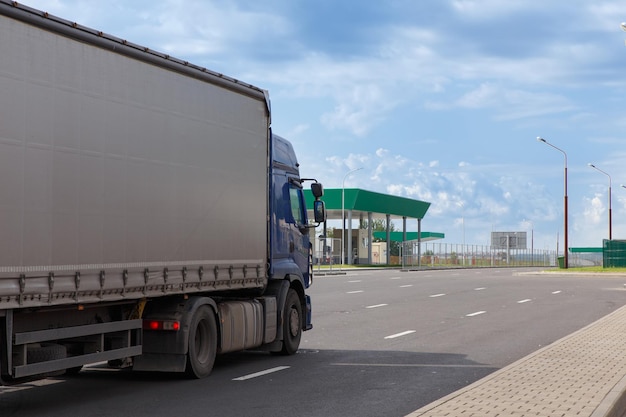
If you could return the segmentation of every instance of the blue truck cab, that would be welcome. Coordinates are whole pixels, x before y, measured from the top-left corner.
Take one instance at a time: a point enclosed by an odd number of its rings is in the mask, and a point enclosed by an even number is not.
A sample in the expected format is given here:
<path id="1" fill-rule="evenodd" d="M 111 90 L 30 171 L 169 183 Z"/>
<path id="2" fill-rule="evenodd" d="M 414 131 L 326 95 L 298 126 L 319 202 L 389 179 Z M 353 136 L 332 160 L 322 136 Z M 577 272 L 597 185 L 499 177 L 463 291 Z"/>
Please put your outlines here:
<path id="1" fill-rule="evenodd" d="M 319 198 L 323 193 L 322 186 L 317 181 L 300 178 L 299 166 L 295 152 L 291 143 L 280 136 L 273 135 L 270 150 L 272 157 L 269 209 L 270 217 L 268 224 L 270 229 L 268 234 L 270 240 L 269 269 L 270 285 L 275 285 L 271 281 L 282 281 L 285 286 L 288 281 L 290 287 L 296 291 L 306 309 L 305 321 L 303 330 L 311 329 L 311 306 L 310 297 L 305 294 L 305 289 L 312 285 L 312 245 L 309 232 L 311 226 L 308 219 L 303 190 L 303 182 L 308 181 L 314 181 L 311 187 L 316 197 L 313 208 L 315 219 L 315 225 L 325 221 L 325 212 L 323 203 Z"/>

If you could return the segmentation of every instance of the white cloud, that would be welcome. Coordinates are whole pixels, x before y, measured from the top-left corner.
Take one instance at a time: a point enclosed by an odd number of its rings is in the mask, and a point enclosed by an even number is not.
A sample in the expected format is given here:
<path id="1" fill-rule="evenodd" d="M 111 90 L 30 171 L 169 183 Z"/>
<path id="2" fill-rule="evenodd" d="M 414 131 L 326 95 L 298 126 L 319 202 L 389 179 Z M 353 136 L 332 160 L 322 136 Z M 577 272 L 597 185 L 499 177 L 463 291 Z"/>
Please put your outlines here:
<path id="1" fill-rule="evenodd" d="M 222 2 L 218 4 L 213 2 L 193 2 L 174 0 L 169 0 L 166 6 L 158 8 L 159 14 L 154 16 L 154 20 L 151 24 L 158 23 L 153 28 L 159 34 L 164 47 L 167 52 L 186 55 L 198 55 L 228 52 L 228 48 L 233 48 L 243 44 L 249 44 L 262 39 L 288 37 L 292 31 L 291 23 L 278 14 L 256 10 L 245 9 L 233 2 Z"/>
<path id="2" fill-rule="evenodd" d="M 605 208 L 600 195 L 596 194 L 592 199 L 585 198 L 586 203 L 588 203 L 584 205 L 585 208 L 583 214 L 586 222 L 593 225 L 598 225 L 604 217 Z"/>
<path id="3" fill-rule="evenodd" d="M 483 83 L 477 88 L 463 95 L 456 101 L 455 105 L 459 107 L 474 109 L 489 108 L 494 109 L 496 120 L 511 120 L 539 116 L 548 114 L 568 112 L 575 110 L 577 108 L 564 97 L 555 94 L 545 93 L 535 93 L 519 90 L 502 88 L 491 83 Z"/>
<path id="4" fill-rule="evenodd" d="M 340 129 L 345 129 L 357 136 L 364 136 L 374 126 L 381 122 L 380 107 L 380 103 L 385 100 L 379 86 L 373 85 L 359 85 L 353 86 L 344 93 L 340 93 L 338 97 L 339 102 L 332 112 L 327 112 L 321 116 L 321 122 L 331 130 Z"/>
<path id="5" fill-rule="evenodd" d="M 302 133 L 307 131 L 310 130 L 310 126 L 307 124 L 301 124 L 294 126 L 288 133 L 288 137 L 291 138 L 296 138 L 302 134 Z"/>

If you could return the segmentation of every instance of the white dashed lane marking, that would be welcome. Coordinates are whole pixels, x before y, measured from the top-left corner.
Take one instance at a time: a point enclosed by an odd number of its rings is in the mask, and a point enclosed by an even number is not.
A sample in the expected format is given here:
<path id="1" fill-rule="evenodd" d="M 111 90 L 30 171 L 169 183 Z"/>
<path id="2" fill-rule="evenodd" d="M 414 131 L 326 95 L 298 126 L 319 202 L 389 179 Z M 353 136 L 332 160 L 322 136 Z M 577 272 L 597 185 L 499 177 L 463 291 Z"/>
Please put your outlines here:
<path id="1" fill-rule="evenodd" d="M 447 294 L 441 293 L 439 294 L 434 294 L 429 296 L 430 298 L 434 298 L 441 297 L 445 296 Z"/>
<path id="2" fill-rule="evenodd" d="M 350 291 L 346 293 L 348 294 L 353 294 L 362 293 L 365 291 L 361 290 L 356 290 L 358 291 Z"/>
<path id="3" fill-rule="evenodd" d="M 532 301 L 532 299 L 525 299 L 523 300 L 517 301 L 518 304 L 521 304 L 526 303 Z"/>
<path id="4" fill-rule="evenodd" d="M 371 309 L 383 307 L 389 305 L 387 304 L 379 304 L 375 305 L 367 306 L 366 309 Z"/>
<path id="5" fill-rule="evenodd" d="M 466 315 L 466 317 L 473 317 L 484 314 L 487 312 L 485 311 L 480 311 L 472 313 Z"/>
<path id="6" fill-rule="evenodd" d="M 392 339 L 408 335 L 416 332 L 416 330 L 409 330 L 404 332 L 403 332 L 388 336 L 387 336 L 383 339 Z"/>
<path id="7" fill-rule="evenodd" d="M 268 369 L 264 371 L 259 372 L 243 376 L 237 378 L 233 378 L 233 381 L 243 381 L 255 378 L 269 374 L 288 369 L 291 368 L 288 366 L 279 366 L 279 367 Z"/>

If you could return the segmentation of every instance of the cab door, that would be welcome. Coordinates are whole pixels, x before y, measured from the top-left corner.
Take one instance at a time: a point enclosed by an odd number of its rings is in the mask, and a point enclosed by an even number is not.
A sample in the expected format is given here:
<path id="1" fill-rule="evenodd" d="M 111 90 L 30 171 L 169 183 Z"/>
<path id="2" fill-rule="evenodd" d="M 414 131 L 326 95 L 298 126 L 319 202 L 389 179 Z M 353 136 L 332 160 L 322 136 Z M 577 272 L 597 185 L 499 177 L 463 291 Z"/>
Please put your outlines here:
<path id="1" fill-rule="evenodd" d="M 297 265 L 303 276 L 305 286 L 308 287 L 310 283 L 310 260 L 311 248 L 306 210 L 304 195 L 302 187 L 298 181 L 288 181 L 289 190 L 290 218 L 289 246 L 290 256 Z"/>

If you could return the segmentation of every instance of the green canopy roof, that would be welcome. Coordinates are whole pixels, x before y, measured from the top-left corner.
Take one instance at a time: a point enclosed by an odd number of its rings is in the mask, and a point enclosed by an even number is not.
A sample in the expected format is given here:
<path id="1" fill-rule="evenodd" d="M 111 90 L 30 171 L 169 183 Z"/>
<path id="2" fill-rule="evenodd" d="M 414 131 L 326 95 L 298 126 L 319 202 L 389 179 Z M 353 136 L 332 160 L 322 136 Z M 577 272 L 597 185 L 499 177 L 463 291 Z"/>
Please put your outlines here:
<path id="1" fill-rule="evenodd" d="M 344 189 L 325 189 L 324 195 L 321 199 L 325 202 L 327 214 L 329 218 L 341 218 L 342 202 L 342 190 L 344 194 L 344 203 L 343 207 L 344 211 L 352 210 L 354 218 L 362 214 L 366 215 L 371 212 L 374 217 L 383 217 L 388 214 L 393 218 L 400 218 L 405 217 L 410 218 L 423 219 L 430 205 L 428 202 L 363 190 L 361 189 L 348 188 Z M 314 198 L 310 190 L 305 190 L 305 196 L 307 207 L 312 207 L 312 203 Z"/>
<path id="2" fill-rule="evenodd" d="M 421 241 L 428 241 L 442 239 L 446 236 L 442 233 L 428 232 L 421 232 Z M 390 240 L 397 242 L 403 242 L 403 231 L 394 231 L 390 233 Z M 372 233 L 374 238 L 379 239 L 386 240 L 386 231 L 375 231 Z M 406 232 L 406 241 L 418 240 L 418 232 Z"/>

